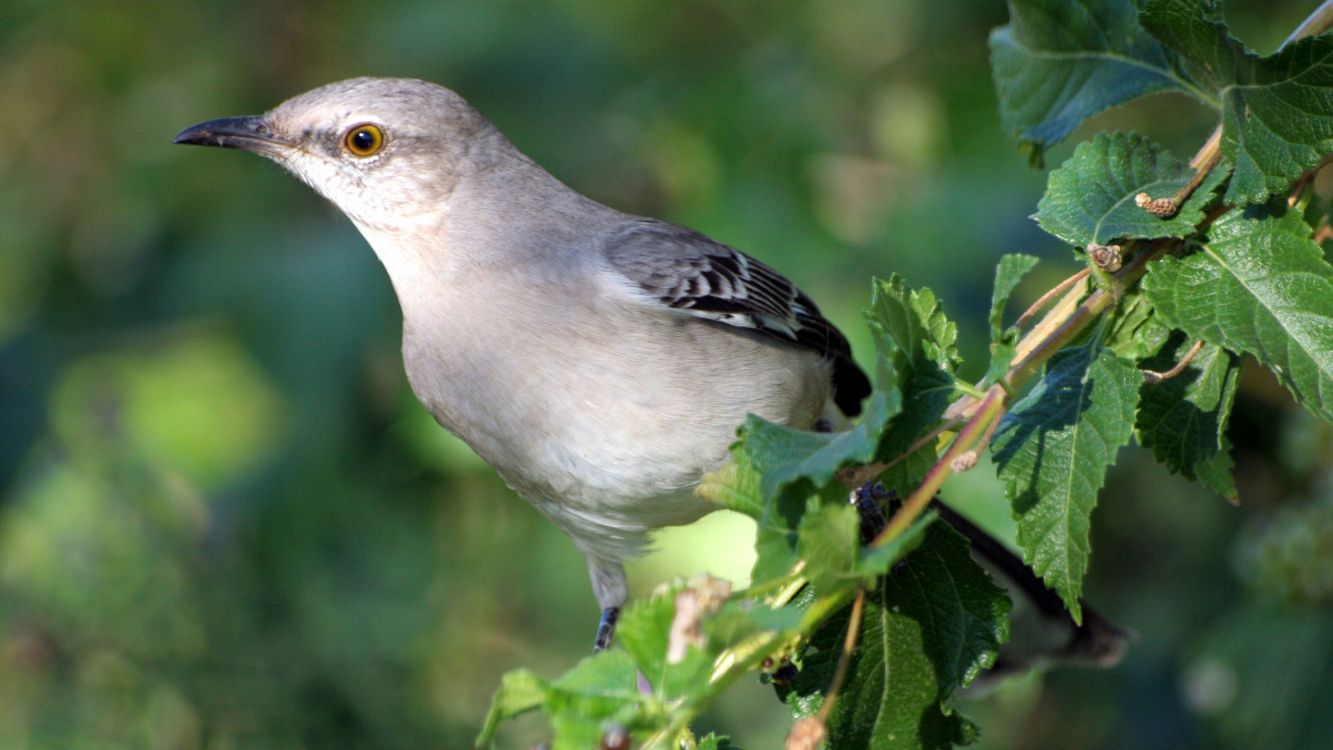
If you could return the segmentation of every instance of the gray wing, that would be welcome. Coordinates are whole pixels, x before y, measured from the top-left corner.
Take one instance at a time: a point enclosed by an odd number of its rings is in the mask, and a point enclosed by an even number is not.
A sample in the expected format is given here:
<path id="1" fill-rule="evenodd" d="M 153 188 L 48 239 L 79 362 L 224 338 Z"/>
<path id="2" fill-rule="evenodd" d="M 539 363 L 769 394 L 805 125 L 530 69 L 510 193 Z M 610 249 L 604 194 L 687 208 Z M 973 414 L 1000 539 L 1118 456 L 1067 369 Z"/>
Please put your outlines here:
<path id="1" fill-rule="evenodd" d="M 861 413 L 861 401 L 871 392 L 869 381 L 852 359 L 848 340 L 822 315 L 813 301 L 775 270 L 737 250 L 713 240 L 696 231 L 655 220 L 631 220 L 610 235 L 602 247 L 612 267 L 664 305 L 706 319 L 755 331 L 819 353 L 831 362 L 835 404 L 849 417 Z"/>

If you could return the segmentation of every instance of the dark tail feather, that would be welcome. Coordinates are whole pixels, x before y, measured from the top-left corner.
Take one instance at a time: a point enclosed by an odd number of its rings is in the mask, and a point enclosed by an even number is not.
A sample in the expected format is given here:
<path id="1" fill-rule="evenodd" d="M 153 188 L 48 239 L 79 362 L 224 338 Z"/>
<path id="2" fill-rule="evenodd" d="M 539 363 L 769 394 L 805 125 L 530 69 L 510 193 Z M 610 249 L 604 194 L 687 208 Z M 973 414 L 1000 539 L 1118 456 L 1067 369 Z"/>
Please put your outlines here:
<path id="1" fill-rule="evenodd" d="M 987 681 L 1043 664 L 1100 667 L 1112 667 L 1122 659 L 1134 634 L 1112 624 L 1081 600 L 1083 623 L 1075 623 L 1056 593 L 1047 587 L 1024 562 L 1003 545 L 961 515 L 936 500 L 932 506 L 946 522 L 970 540 L 975 558 L 989 569 L 1009 589 L 1015 605 L 1011 640 L 1001 648 L 995 667 L 985 675 Z"/>

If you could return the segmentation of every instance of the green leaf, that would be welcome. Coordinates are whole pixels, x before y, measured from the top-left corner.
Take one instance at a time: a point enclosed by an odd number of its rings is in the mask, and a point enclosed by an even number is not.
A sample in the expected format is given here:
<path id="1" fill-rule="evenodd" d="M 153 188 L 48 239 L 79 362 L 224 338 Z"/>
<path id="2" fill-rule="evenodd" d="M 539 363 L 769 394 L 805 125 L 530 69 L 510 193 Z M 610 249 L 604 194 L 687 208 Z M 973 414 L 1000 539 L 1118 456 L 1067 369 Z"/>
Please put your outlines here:
<path id="1" fill-rule="evenodd" d="M 1205 345 L 1182 372 L 1160 383 L 1143 383 L 1135 423 L 1136 436 L 1140 444 L 1153 449 L 1154 455 L 1172 471 L 1203 482 L 1224 497 L 1234 501 L 1237 493 L 1230 471 L 1231 465 L 1225 431 L 1239 378 L 1239 357 L 1215 345 Z M 1188 348 L 1189 340 L 1178 334 L 1158 355 L 1142 362 L 1140 366 L 1158 371 L 1171 369 Z"/>
<path id="2" fill-rule="evenodd" d="M 1236 167 L 1225 198 L 1230 203 L 1262 203 L 1273 193 L 1285 192 L 1293 179 L 1318 165 L 1333 149 L 1333 37 L 1327 35 L 1299 40 L 1265 58 L 1253 53 L 1229 33 L 1216 2 L 1196 0 L 1146 0 L 1140 20 L 1148 31 L 1180 54 L 1188 77 L 1215 92 L 1222 103 L 1223 126 L 1222 153 Z"/>
<path id="3" fill-rule="evenodd" d="M 991 355 L 987 370 L 982 379 L 982 386 L 988 386 L 1000 382 L 1008 372 L 1017 354 L 1016 346 L 1011 343 L 998 343 L 991 345 Z"/>
<path id="4" fill-rule="evenodd" d="M 818 592 L 826 594 L 839 584 L 844 585 L 859 579 L 856 571 L 859 543 L 860 516 L 856 508 L 848 504 L 823 506 L 808 514 L 802 519 L 799 530 L 798 552 L 801 558 L 807 561 L 807 577 Z"/>
<path id="5" fill-rule="evenodd" d="M 1175 56 L 1141 28 L 1134 5 L 1127 0 L 1009 0 L 1010 23 L 993 31 L 990 38 L 992 68 L 1003 127 L 1030 147 L 1038 161 L 1043 150 L 1067 137 L 1085 118 L 1149 93 L 1174 90 L 1189 93 L 1208 101 L 1211 97 L 1177 72 Z"/>
<path id="6" fill-rule="evenodd" d="M 742 599 L 722 603 L 717 611 L 702 615 L 698 625 L 702 638 L 700 643 L 690 644 L 673 662 L 670 657 L 670 646 L 678 607 L 683 595 L 694 594 L 709 597 L 718 595 L 716 579 L 701 578 L 660 588 L 649 597 L 634 601 L 625 611 L 617 628 L 617 641 L 628 653 L 652 687 L 654 696 L 665 703 L 684 697 L 698 703 L 714 691 L 707 678 L 716 657 L 725 649 L 761 630 L 770 630 L 793 636 L 800 621 L 800 613 L 794 610 L 774 610 L 763 604 Z"/>
<path id="7" fill-rule="evenodd" d="M 1139 288 L 1134 288 L 1124 294 L 1104 341 L 1105 345 L 1124 358 L 1134 360 L 1146 358 L 1157 352 L 1166 344 L 1172 333 L 1171 327 L 1163 323 L 1157 315 L 1155 309 Z"/>
<path id="8" fill-rule="evenodd" d="M 1227 175 L 1225 169 L 1214 169 L 1171 218 L 1158 218 L 1136 205 L 1135 196 L 1144 191 L 1154 198 L 1172 196 L 1194 177 L 1194 169 L 1151 141 L 1137 134 L 1104 132 L 1079 145 L 1067 161 L 1050 175 L 1046 193 L 1038 204 L 1037 222 L 1048 232 L 1072 244 L 1084 247 L 1090 243 L 1109 244 L 1116 240 L 1189 236 L 1203 219 L 1205 206 L 1213 200 L 1213 192 Z"/>
<path id="9" fill-rule="evenodd" d="M 1254 207 L 1224 215 L 1210 227 L 1209 238 L 1202 250 L 1184 258 L 1165 258 L 1151 266 L 1142 288 L 1165 322 L 1194 338 L 1235 351 L 1250 353 L 1271 370 L 1305 408 L 1326 420 L 1333 421 L 1333 267 L 1323 259 L 1322 249 L 1310 239 L 1311 231 L 1298 212 L 1279 203 L 1271 207 Z"/>
<path id="10" fill-rule="evenodd" d="M 865 404 L 863 416 L 851 429 L 843 432 L 823 433 L 795 429 L 772 423 L 751 413 L 740 430 L 740 449 L 749 457 L 751 465 L 761 474 L 760 485 L 764 500 L 773 500 L 790 487 L 798 496 L 812 494 L 829 483 L 843 466 L 871 461 L 876 454 L 885 425 L 902 410 L 902 396 L 881 358 L 880 384 Z"/>
<path id="11" fill-rule="evenodd" d="M 933 293 L 927 289 L 911 291 L 895 274 L 889 280 L 875 279 L 871 304 L 865 315 L 880 354 L 888 363 L 902 397 L 902 411 L 891 423 L 880 445 L 878 458 L 897 457 L 939 422 L 955 394 L 954 371 L 960 360 L 956 347 L 957 327 L 947 319 Z M 885 472 L 880 479 L 889 488 L 902 492 L 910 490 L 936 460 L 933 445 L 917 451 Z"/>
<path id="12" fill-rule="evenodd" d="M 1003 317 L 1004 309 L 1014 290 L 1022 279 L 1038 262 L 1038 257 L 1022 254 L 1007 254 L 1001 257 L 997 266 L 989 317 L 992 345 L 1007 340 L 1004 334 Z"/>
<path id="13" fill-rule="evenodd" d="M 701 666 L 698 652 L 687 655 L 687 659 L 675 665 L 668 665 L 666 660 L 671 627 L 675 611 L 675 598 L 685 586 L 680 584 L 667 588 L 660 588 L 647 597 L 634 600 L 626 607 L 616 628 L 616 641 L 629 655 L 660 697 L 672 694 L 680 688 L 679 679 L 670 679 L 678 675 L 692 680 Z"/>
<path id="14" fill-rule="evenodd" d="M 1009 602 L 1005 594 L 971 558 L 968 542 L 945 524 L 939 523 L 927 526 L 922 543 L 866 599 L 858 646 L 852 657 L 849 672 L 828 722 L 829 748 L 945 748 L 972 741 L 976 735 L 975 727 L 946 704 L 951 694 L 993 663 L 999 645 L 1007 638 Z M 799 716 L 817 712 L 840 656 L 851 609 L 846 608 L 828 620 L 812 638 L 800 656 L 801 670 L 783 696 Z"/>
<path id="15" fill-rule="evenodd" d="M 759 585 L 783 577 L 798 560 L 796 549 L 797 536 L 796 528 L 809 503 L 790 499 L 766 501 L 761 489 L 762 477 L 752 465 L 748 454 L 733 446 L 731 462 L 704 477 L 696 492 L 699 496 L 756 519 L 756 560 L 751 572 L 751 585 Z"/>
<path id="16" fill-rule="evenodd" d="M 891 567 L 919 547 L 924 540 L 927 531 L 937 517 L 937 513 L 932 509 L 922 514 L 904 531 L 879 547 L 861 548 L 856 570 L 862 577 L 885 576 Z"/>
<path id="17" fill-rule="evenodd" d="M 755 519 L 759 519 L 764 513 L 765 505 L 761 487 L 762 478 L 752 465 L 747 454 L 732 447 L 732 460 L 718 469 L 705 475 L 696 490 L 698 496 Z"/>
<path id="18" fill-rule="evenodd" d="M 926 530 L 936 517 L 934 511 L 923 514 L 905 531 L 881 547 L 864 549 L 860 542 L 860 516 L 854 505 L 825 505 L 805 515 L 800 523 L 798 547 L 799 556 L 807 563 L 805 574 L 820 595 L 827 595 L 837 587 L 857 584 L 867 579 L 885 574 L 889 568 L 920 545 Z"/>
<path id="19" fill-rule="evenodd" d="M 494 696 L 487 717 L 475 743 L 478 748 L 491 745 L 500 724 L 504 721 L 540 707 L 544 704 L 549 691 L 549 684 L 528 670 L 517 670 L 504 674 L 500 687 Z"/>
<path id="20" fill-rule="evenodd" d="M 597 746 L 608 724 L 619 724 L 628 730 L 649 731 L 663 724 L 664 712 L 647 698 L 638 693 L 636 667 L 624 651 L 610 650 L 585 658 L 558 680 L 548 682 L 523 669 L 505 675 L 475 746 L 480 747 L 492 745 L 497 727 L 502 721 L 540 706 L 550 717 L 554 735 L 553 750 L 580 750 Z"/>
<path id="21" fill-rule="evenodd" d="M 1119 450 L 1131 437 L 1137 393 L 1142 379 L 1137 369 L 1095 343 L 1059 352 L 1050 361 L 1043 379 L 1015 405 L 998 428 L 992 450 L 1017 522 L 1017 540 L 1034 571 L 1061 596 L 1076 621 L 1081 621 L 1080 593 L 1090 554 L 1089 531 L 1091 513 L 1108 469 Z"/>
<path id="22" fill-rule="evenodd" d="M 1006 374 L 1016 354 L 1015 343 L 1018 334 L 1015 327 L 1003 328 L 1003 312 L 1010 296 L 1021 280 L 1039 261 L 1036 257 L 1020 254 L 1007 254 L 1002 256 L 997 267 L 989 317 L 991 332 L 990 361 L 982 382 L 987 385 L 997 382 Z"/>
<path id="23" fill-rule="evenodd" d="M 737 746 L 733 745 L 728 737 L 712 733 L 699 740 L 697 746 L 698 750 L 742 750 Z"/>

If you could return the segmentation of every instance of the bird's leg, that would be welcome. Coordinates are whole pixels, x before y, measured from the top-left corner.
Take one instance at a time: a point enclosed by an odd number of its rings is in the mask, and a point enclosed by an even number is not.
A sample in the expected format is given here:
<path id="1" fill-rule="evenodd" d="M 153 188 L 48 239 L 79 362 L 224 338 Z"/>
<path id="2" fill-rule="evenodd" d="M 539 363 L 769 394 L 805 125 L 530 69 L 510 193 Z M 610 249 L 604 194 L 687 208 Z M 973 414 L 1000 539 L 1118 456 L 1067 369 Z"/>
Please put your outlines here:
<path id="1" fill-rule="evenodd" d="M 621 610 L 628 598 L 628 589 L 623 567 L 618 560 L 609 560 L 601 556 L 585 551 L 593 592 L 602 609 L 593 649 L 595 653 L 605 650 L 610 646 Z"/>
<path id="2" fill-rule="evenodd" d="M 620 607 L 607 607 L 602 609 L 593 648 L 594 653 L 605 650 L 610 646 L 614 632 L 620 613 Z"/>

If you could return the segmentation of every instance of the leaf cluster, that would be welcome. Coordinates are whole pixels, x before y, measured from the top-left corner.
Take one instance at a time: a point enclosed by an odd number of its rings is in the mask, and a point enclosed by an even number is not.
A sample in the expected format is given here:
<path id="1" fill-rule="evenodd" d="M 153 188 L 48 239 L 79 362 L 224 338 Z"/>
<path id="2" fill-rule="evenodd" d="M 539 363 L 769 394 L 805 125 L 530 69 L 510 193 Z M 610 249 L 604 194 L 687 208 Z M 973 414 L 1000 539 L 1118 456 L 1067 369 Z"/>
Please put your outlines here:
<path id="1" fill-rule="evenodd" d="M 1003 325 L 1006 302 L 1036 259 L 1015 254 L 999 260 L 989 320 L 992 359 L 980 384 L 959 382 L 955 328 L 930 290 L 912 290 L 898 277 L 875 281 L 865 318 L 875 343 L 877 386 L 860 421 L 844 433 L 806 433 L 751 416 L 740 429 L 732 461 L 701 484 L 701 496 L 755 519 L 757 556 L 750 588 L 720 597 L 713 581 L 678 582 L 629 607 L 620 626 L 618 649 L 591 657 L 555 681 L 518 671 L 505 678 L 479 744 L 490 743 L 500 720 L 537 708 L 550 715 L 556 749 L 598 747 L 624 734 L 640 747 L 725 747 L 725 739 L 693 737 L 689 723 L 730 683 L 752 670 L 771 680 L 796 717 L 814 718 L 832 748 L 920 748 L 967 743 L 978 729 L 952 706 L 951 696 L 991 665 L 1008 634 L 1009 599 L 970 555 L 966 540 L 927 508 L 944 476 L 970 467 L 977 451 L 989 448 L 1011 509 L 1024 562 L 1061 598 L 1075 622 L 1083 618 L 1082 582 L 1091 560 L 1090 527 L 1100 488 L 1120 449 L 1135 439 L 1171 470 L 1235 500 L 1226 430 L 1242 364 L 1248 358 L 1269 369 L 1304 409 L 1333 422 L 1333 270 L 1312 235 L 1328 221 L 1306 178 L 1333 153 L 1333 36 L 1302 38 L 1265 57 L 1248 50 L 1228 32 L 1217 3 L 1192 0 L 1010 0 L 1010 23 L 992 33 L 991 50 L 1001 121 L 1036 158 L 1094 114 L 1146 94 L 1180 91 L 1217 110 L 1220 132 L 1192 163 L 1181 161 L 1147 138 L 1133 133 L 1098 133 L 1053 172 L 1034 218 L 1042 228 L 1074 247 L 1089 269 L 1049 295 L 1052 309 L 1030 328 Z M 854 503 L 872 479 L 897 493 L 886 528 L 873 527 Z"/>

